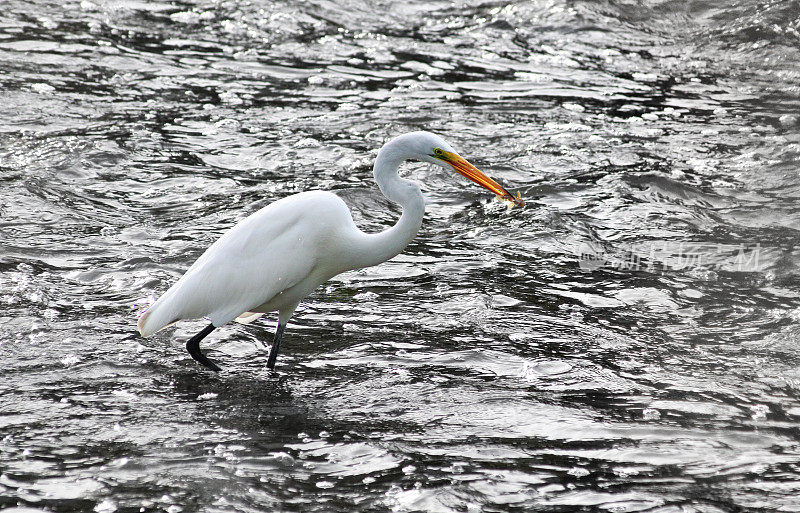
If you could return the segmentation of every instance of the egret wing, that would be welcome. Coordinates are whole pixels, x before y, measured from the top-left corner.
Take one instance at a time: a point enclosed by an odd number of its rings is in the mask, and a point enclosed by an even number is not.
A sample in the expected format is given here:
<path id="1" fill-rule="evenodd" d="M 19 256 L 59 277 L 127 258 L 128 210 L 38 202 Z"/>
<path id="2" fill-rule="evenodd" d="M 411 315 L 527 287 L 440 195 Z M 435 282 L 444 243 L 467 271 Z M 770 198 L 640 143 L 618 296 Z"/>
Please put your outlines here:
<path id="1" fill-rule="evenodd" d="M 190 268 L 185 275 L 166 292 L 145 314 L 139 321 L 140 332 L 146 336 L 178 320 L 204 317 L 208 317 L 215 326 L 220 326 L 267 302 L 278 294 L 298 284 L 310 275 L 314 269 L 324 240 L 330 231 L 324 216 L 314 208 L 322 197 L 308 202 L 310 192 L 275 202 L 240 222 L 211 246 Z"/>
<path id="2" fill-rule="evenodd" d="M 309 231 L 308 220 L 302 216 L 292 217 L 272 215 L 280 219 L 266 223 L 250 223 L 256 226 L 239 225 L 243 228 L 230 234 L 242 237 L 233 236 L 222 242 L 208 259 L 199 266 L 187 273 L 186 287 L 195 305 L 193 311 L 184 311 L 184 317 L 208 316 L 215 325 L 222 325 L 268 301 L 283 291 L 296 285 L 311 273 L 316 263 L 316 253 L 308 248 Z"/>

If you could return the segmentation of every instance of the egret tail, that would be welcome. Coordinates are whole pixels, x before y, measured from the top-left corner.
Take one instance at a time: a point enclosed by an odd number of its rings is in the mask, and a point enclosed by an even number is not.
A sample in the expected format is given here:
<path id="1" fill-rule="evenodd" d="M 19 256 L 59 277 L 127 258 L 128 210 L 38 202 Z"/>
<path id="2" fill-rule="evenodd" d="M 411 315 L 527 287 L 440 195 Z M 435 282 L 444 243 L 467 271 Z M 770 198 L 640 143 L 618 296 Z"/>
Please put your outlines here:
<path id="1" fill-rule="evenodd" d="M 139 319 L 137 325 L 138 330 L 143 337 L 147 337 L 168 326 L 181 319 L 181 316 L 178 314 L 170 303 L 170 294 L 167 293 L 158 300 L 152 305 L 148 309 Z"/>

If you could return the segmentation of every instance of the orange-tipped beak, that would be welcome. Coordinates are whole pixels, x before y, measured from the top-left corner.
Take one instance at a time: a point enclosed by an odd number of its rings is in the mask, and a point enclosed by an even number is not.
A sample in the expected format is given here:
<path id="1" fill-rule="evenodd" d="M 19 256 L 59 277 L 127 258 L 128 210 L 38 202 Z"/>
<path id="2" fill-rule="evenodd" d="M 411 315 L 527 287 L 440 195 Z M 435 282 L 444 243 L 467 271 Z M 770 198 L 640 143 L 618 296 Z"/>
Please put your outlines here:
<path id="1" fill-rule="evenodd" d="M 433 156 L 448 163 L 458 172 L 470 180 L 495 193 L 500 199 L 512 202 L 514 205 L 521 206 L 525 204 L 519 193 L 515 196 L 510 193 L 499 184 L 483 173 L 473 165 L 457 154 L 445 151 L 441 151 L 441 153 Z"/>

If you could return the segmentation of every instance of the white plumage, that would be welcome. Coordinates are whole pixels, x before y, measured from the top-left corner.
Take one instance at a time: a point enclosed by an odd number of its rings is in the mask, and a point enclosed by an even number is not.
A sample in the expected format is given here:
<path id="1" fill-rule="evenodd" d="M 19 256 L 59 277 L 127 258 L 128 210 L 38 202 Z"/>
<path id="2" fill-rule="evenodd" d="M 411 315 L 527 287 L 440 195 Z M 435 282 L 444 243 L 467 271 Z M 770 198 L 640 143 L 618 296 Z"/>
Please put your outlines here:
<path id="1" fill-rule="evenodd" d="M 299 301 L 318 285 L 333 276 L 348 269 L 344 256 L 355 226 L 343 201 L 331 192 L 313 191 L 286 197 L 267 206 L 240 222 L 212 245 L 190 268 L 139 320 L 139 330 L 143 336 L 147 336 L 178 320 L 206 317 L 216 326 L 221 326 L 248 312 L 257 313 L 277 310 L 289 317 Z"/>
<path id="2" fill-rule="evenodd" d="M 374 166 L 374 176 L 381 190 L 387 198 L 403 206 L 403 214 L 397 224 L 382 233 L 366 234 L 357 228 L 345 203 L 337 195 L 323 191 L 304 192 L 281 199 L 263 208 L 241 221 L 206 250 L 184 275 L 143 314 L 138 323 L 140 334 L 148 336 L 179 320 L 207 317 L 212 325 L 190 340 L 187 347 L 193 357 L 208 367 L 218 370 L 198 349 L 199 341 L 212 330 L 231 321 L 250 322 L 264 312 L 279 311 L 279 326 L 267 366 L 273 367 L 283 328 L 301 300 L 318 286 L 339 273 L 380 263 L 398 254 L 415 236 L 421 225 L 424 209 L 424 200 L 418 185 L 397 175 L 397 169 L 404 160 L 412 158 L 450 167 L 511 202 L 522 203 L 455 153 L 449 145 L 437 136 L 426 132 L 415 132 L 395 138 L 381 148 Z"/>

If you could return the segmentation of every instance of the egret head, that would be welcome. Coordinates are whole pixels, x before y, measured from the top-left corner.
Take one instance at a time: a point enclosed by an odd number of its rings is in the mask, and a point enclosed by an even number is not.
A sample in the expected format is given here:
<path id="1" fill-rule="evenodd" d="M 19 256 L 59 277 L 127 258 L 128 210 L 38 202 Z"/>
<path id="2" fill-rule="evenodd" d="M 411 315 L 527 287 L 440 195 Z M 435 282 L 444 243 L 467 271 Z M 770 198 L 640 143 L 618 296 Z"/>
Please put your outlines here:
<path id="1" fill-rule="evenodd" d="M 450 145 L 437 135 L 423 131 L 405 135 L 408 150 L 419 160 L 441 166 L 447 169 L 452 169 L 479 185 L 493 192 L 502 199 L 512 202 L 516 205 L 523 206 L 524 202 L 518 195 L 514 196 L 499 184 L 487 176 L 458 154 Z"/>

